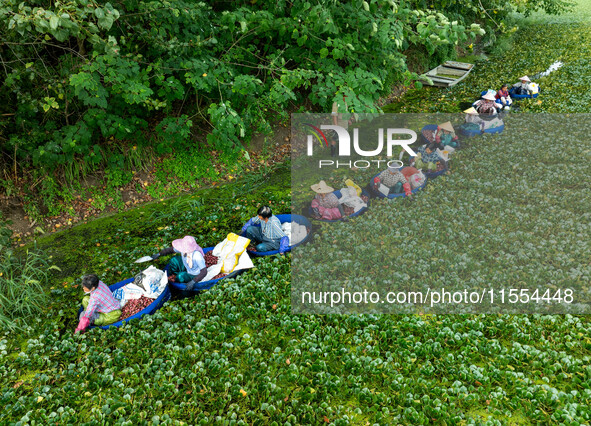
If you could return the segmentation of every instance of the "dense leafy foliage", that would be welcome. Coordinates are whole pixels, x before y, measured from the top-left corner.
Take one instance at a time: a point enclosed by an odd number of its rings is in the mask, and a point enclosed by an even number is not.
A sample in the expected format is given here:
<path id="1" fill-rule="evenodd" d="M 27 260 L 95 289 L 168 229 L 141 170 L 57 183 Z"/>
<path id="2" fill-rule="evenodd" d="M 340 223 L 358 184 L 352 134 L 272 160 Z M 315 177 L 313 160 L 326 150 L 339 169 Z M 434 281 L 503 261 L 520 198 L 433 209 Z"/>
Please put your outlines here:
<path id="1" fill-rule="evenodd" d="M 10 244 L 10 238 L 12 234 L 12 233 L 8 227 L 10 223 L 7 221 L 0 215 L 0 248 L 5 248 L 9 246 Z"/>
<path id="2" fill-rule="evenodd" d="M 1 61 L 4 78 L 0 89 L 3 138 L 1 148 L 5 155 L 16 155 L 22 164 L 64 169 L 82 158 L 84 164 L 68 175 L 71 180 L 99 165 L 130 165 L 131 147 L 152 148 L 161 155 L 194 144 L 190 131 L 196 121 L 211 127 L 207 139 L 213 148 L 234 149 L 256 131 L 268 132 L 277 119 L 286 121 L 288 112 L 305 103 L 326 111 L 341 94 L 348 94 L 350 107 L 357 111 L 375 111 L 374 101 L 394 82 L 408 83 L 417 77 L 407 67 L 406 52 L 413 49 L 428 54 L 430 64 L 454 55 L 457 44 L 484 32 L 477 22 L 490 26 L 489 11 L 510 11 L 515 4 L 505 0 L 496 0 L 477 5 L 470 2 L 396 2 L 392 0 L 311 1 L 187 2 L 182 0 L 99 3 L 91 1 L 71 1 L 59 2 L 6 0 L 0 8 Z M 561 0 L 530 0 L 518 4 L 520 8 L 545 7 L 563 4 Z"/>

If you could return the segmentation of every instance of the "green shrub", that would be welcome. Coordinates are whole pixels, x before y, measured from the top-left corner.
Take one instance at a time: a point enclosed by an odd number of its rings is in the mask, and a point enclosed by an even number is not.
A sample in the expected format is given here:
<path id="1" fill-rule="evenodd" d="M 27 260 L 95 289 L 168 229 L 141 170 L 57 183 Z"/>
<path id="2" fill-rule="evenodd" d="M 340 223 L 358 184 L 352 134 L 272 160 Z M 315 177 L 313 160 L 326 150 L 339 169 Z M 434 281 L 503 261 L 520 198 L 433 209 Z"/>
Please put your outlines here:
<path id="1" fill-rule="evenodd" d="M 11 137 L 1 142 L 0 147 L 7 157 L 16 151 L 20 161 L 47 169 L 66 169 L 68 165 L 82 159 L 93 166 L 124 163 L 125 146 L 153 147 L 156 153 L 164 155 L 194 147 L 190 133 L 195 116 L 200 120 L 200 128 L 211 128 L 207 140 L 216 150 L 235 151 L 255 132 L 269 132 L 275 120 L 286 123 L 293 106 L 311 102 L 313 108 L 327 111 L 340 92 L 348 94 L 352 109 L 377 111 L 373 104 L 390 79 L 409 82 L 419 77 L 408 70 L 404 51 L 417 45 L 432 55 L 449 56 L 457 43 L 482 32 L 477 24 L 470 26 L 472 17 L 453 21 L 451 16 L 463 12 L 464 2 L 448 16 L 445 3 L 435 10 L 432 5 L 398 4 L 391 0 L 336 2 L 326 0 L 285 2 L 265 1 L 252 2 L 194 3 L 179 0 L 146 2 L 84 3 L 69 1 L 54 4 L 38 0 L 25 3 L 15 0 L 6 0 L 0 10 L 0 36 L 11 47 L 2 52 L 5 78 L 0 88 L 0 103 L 11 115 L 0 115 L 0 125 Z M 74 180 L 78 171 L 65 172 Z"/>

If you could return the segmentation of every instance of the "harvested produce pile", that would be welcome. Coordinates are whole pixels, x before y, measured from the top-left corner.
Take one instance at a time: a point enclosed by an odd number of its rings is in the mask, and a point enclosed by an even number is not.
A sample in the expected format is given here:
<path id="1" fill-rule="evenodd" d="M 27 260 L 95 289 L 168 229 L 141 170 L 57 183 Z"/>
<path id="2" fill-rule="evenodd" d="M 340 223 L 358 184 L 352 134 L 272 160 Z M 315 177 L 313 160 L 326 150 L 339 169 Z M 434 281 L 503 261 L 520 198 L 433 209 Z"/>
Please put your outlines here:
<path id="1" fill-rule="evenodd" d="M 430 129 L 426 129 L 422 131 L 422 135 L 431 143 L 433 143 L 435 140 L 435 131 Z"/>
<path id="2" fill-rule="evenodd" d="M 206 265 L 207 268 L 218 263 L 218 257 L 215 256 L 210 253 L 212 252 L 207 252 L 209 253 L 205 253 L 204 257 Z"/>
<path id="3" fill-rule="evenodd" d="M 122 313 L 120 319 L 121 320 L 128 318 L 136 314 L 147 307 L 155 300 L 144 296 L 142 296 L 138 299 L 133 299 L 128 301 L 122 309 Z"/>
<path id="4" fill-rule="evenodd" d="M 211 252 L 209 252 L 204 254 L 205 263 L 207 268 L 217 264 L 219 259 L 218 257 L 211 254 Z M 212 280 L 218 279 L 223 277 L 227 275 L 227 274 L 220 273 L 212 278 Z"/>
<path id="5" fill-rule="evenodd" d="M 343 205 L 343 209 L 345 216 L 349 216 L 353 214 L 355 211 L 353 207 L 348 207 L 350 206 Z M 360 198 L 367 204 L 369 197 L 362 195 Z M 308 233 L 310 232 L 308 228 Z"/>
<path id="6" fill-rule="evenodd" d="M 354 212 L 354 208 L 346 206 L 343 206 L 343 209 L 345 216 L 349 216 L 353 214 Z"/>

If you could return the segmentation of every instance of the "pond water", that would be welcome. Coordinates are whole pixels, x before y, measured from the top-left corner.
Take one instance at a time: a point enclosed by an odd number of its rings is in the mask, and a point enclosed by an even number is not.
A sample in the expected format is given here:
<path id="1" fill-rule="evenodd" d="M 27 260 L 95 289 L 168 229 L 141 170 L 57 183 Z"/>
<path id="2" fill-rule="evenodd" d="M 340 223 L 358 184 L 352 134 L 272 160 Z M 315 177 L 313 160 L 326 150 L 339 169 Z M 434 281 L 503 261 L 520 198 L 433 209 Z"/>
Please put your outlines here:
<path id="1" fill-rule="evenodd" d="M 544 77 L 557 70 L 563 66 L 563 62 L 559 61 L 556 61 L 545 71 L 541 73 L 537 74 L 533 77 L 534 80 L 538 78 Z"/>

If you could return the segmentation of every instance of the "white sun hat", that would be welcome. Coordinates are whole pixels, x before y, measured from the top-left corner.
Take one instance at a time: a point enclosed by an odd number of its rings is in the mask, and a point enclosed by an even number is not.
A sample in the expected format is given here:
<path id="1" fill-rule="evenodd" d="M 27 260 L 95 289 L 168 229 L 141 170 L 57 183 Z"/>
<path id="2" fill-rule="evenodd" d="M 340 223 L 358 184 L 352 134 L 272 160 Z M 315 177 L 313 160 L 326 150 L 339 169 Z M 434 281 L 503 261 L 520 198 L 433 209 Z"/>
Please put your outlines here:
<path id="1" fill-rule="evenodd" d="M 531 82 L 531 81 L 528 76 L 524 76 L 519 79 L 520 81 L 524 81 Z"/>
<path id="2" fill-rule="evenodd" d="M 484 99 L 494 101 L 496 99 L 494 94 L 492 93 L 488 92 L 483 96 L 481 97 Z"/>

